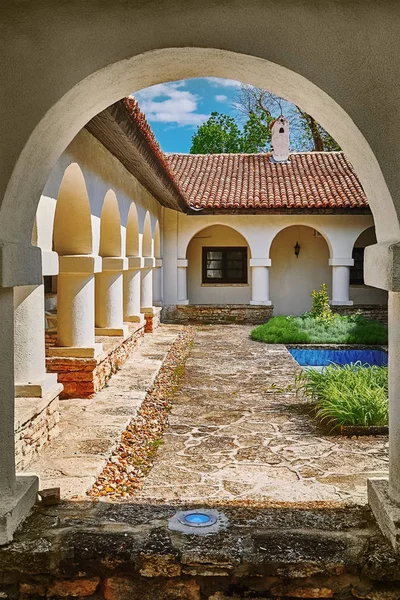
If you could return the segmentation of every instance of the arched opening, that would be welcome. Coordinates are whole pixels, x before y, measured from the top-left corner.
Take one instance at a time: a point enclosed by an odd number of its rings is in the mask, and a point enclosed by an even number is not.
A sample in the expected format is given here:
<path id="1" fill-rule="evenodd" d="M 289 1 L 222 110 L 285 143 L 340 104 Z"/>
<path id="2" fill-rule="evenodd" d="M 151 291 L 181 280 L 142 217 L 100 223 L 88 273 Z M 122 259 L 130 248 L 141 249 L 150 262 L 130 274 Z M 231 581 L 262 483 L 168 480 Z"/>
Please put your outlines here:
<path id="1" fill-rule="evenodd" d="M 270 293 L 275 315 L 298 315 L 310 310 L 312 303 L 310 295 L 314 289 L 319 289 L 322 283 L 327 284 L 328 291 L 331 295 L 331 271 L 329 265 L 329 250 L 327 242 L 317 230 L 303 225 L 294 225 L 281 230 L 275 237 L 271 246 L 270 256 L 271 260 L 270 285 Z"/>
<path id="2" fill-rule="evenodd" d="M 139 256 L 139 233 L 138 216 L 136 206 L 134 203 L 132 203 L 129 210 L 127 222 L 126 233 L 126 256 Z"/>
<path id="3" fill-rule="evenodd" d="M 72 163 L 66 170 L 62 180 L 57 199 L 54 221 L 53 242 L 54 250 L 60 255 L 83 255 L 92 253 L 92 234 L 90 206 L 84 177 L 82 171 L 77 163 Z"/>
<path id="4" fill-rule="evenodd" d="M 251 290 L 249 266 L 250 254 L 250 249 L 246 239 L 237 231 L 229 226 L 221 225 L 212 225 L 200 231 L 193 236 L 187 248 L 186 258 L 188 262 L 187 272 L 188 290 L 188 297 L 190 304 L 249 304 L 251 299 Z"/>
<path id="5" fill-rule="evenodd" d="M 105 196 L 101 214 L 100 227 L 100 241 L 99 254 L 103 257 L 115 257 L 121 255 L 121 234 L 120 213 L 117 198 L 113 190 L 109 190 Z"/>
<path id="6" fill-rule="evenodd" d="M 388 295 L 387 291 L 369 286 L 365 284 L 364 275 L 364 258 L 365 248 L 369 246 L 377 243 L 375 228 L 376 227 L 372 226 L 362 232 L 355 241 L 352 253 L 352 257 L 354 261 L 354 265 L 350 269 L 350 298 L 355 305 L 376 304 L 387 304 L 388 300 Z"/>
<path id="7" fill-rule="evenodd" d="M 142 257 L 153 257 L 153 245 L 151 225 L 151 220 L 149 212 L 147 212 L 144 221 L 142 237 Z"/>
<path id="8" fill-rule="evenodd" d="M 161 246 L 160 229 L 159 222 L 158 220 L 155 227 L 154 238 L 154 255 L 156 259 L 160 259 L 161 257 Z"/>

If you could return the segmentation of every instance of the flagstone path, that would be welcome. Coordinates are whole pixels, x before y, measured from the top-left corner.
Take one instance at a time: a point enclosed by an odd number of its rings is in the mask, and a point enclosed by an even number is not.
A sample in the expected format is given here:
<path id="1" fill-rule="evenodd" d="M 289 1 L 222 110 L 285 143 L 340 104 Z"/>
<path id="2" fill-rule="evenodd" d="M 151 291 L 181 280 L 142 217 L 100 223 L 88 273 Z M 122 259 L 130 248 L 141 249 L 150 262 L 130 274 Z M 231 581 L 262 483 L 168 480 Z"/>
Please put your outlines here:
<path id="1" fill-rule="evenodd" d="M 368 477 L 385 476 L 388 468 L 387 437 L 363 437 L 351 439 L 326 434 L 318 428 L 305 401 L 297 398 L 293 386 L 299 367 L 283 345 L 263 345 L 249 338 L 250 326 L 199 326 L 194 346 L 186 363 L 184 378 L 174 400 L 168 427 L 153 467 L 137 499 L 196 501 L 215 500 L 266 500 L 288 502 L 332 501 L 366 503 L 366 482 Z"/>

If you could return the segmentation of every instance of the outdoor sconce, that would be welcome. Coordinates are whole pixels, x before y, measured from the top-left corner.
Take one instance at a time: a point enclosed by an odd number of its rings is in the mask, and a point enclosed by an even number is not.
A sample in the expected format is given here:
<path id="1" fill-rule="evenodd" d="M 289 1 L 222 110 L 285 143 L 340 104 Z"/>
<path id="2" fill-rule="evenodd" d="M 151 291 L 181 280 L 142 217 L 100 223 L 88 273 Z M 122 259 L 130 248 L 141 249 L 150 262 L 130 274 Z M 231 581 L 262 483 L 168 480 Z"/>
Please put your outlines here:
<path id="1" fill-rule="evenodd" d="M 300 246 L 297 240 L 296 243 L 294 247 L 294 250 L 296 258 L 298 258 L 300 251 Z"/>

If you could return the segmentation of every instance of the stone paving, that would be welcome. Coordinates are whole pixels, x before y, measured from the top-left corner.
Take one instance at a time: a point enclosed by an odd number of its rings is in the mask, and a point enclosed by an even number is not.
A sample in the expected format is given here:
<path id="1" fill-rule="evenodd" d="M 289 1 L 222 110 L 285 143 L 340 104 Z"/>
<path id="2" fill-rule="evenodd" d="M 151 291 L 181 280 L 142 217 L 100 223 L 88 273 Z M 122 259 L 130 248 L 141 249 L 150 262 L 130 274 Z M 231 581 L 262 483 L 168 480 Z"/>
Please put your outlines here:
<path id="1" fill-rule="evenodd" d="M 134 499 L 162 501 L 251 500 L 290 502 L 334 501 L 366 504 L 366 480 L 370 477 L 386 475 L 388 466 L 387 437 L 362 437 L 350 439 L 326 434 L 313 420 L 308 403 L 296 397 L 293 385 L 298 366 L 284 346 L 260 344 L 249 339 L 250 326 L 212 326 L 198 327 L 197 338 L 186 365 L 183 380 L 174 400 L 167 430 L 153 467 L 142 490 Z"/>
<path id="2" fill-rule="evenodd" d="M 114 448 L 119 444 L 122 433 L 138 411 L 149 389 L 152 385 L 171 345 L 183 327 L 170 325 L 159 327 L 155 333 L 146 335 L 142 345 L 134 350 L 121 369 L 112 376 L 105 388 L 90 399 L 68 399 L 60 401 L 60 435 L 43 450 L 39 459 L 31 463 L 28 470 L 40 476 L 41 488 L 60 487 L 62 498 L 81 497 L 90 489 L 106 463 Z"/>

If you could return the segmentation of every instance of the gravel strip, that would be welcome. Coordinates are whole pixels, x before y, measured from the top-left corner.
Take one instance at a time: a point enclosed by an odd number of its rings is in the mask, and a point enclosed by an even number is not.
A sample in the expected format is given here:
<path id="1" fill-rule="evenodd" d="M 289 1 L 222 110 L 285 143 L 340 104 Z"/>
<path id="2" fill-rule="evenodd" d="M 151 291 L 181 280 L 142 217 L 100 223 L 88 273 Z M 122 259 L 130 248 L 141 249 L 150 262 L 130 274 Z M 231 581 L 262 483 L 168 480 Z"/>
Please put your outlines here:
<path id="1" fill-rule="evenodd" d="M 146 476 L 152 467 L 158 447 L 162 445 L 162 436 L 168 424 L 168 413 L 172 407 L 173 397 L 184 372 L 184 365 L 189 353 L 196 334 L 195 328 L 190 326 L 184 328 L 170 348 L 153 385 L 148 392 L 137 415 L 133 419 L 122 435 L 120 445 L 113 452 L 102 472 L 98 477 L 92 489 L 87 492 L 88 497 L 106 497 L 114 500 L 127 499 L 142 488 Z"/>

